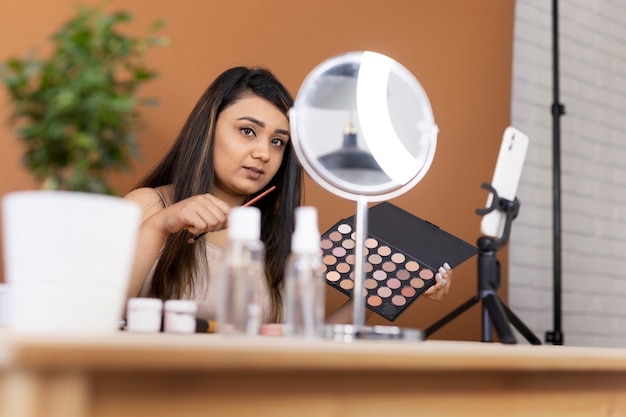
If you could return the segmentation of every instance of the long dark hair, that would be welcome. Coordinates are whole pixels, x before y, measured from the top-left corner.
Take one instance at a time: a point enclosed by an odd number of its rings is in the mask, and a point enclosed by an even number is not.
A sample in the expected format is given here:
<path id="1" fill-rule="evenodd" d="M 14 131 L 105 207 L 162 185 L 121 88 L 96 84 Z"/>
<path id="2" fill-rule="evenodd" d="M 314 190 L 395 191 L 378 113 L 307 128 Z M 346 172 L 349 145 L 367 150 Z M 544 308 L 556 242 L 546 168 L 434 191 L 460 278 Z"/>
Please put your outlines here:
<path id="1" fill-rule="evenodd" d="M 227 70 L 217 77 L 199 99 L 171 148 L 155 169 L 139 182 L 138 187 L 155 187 L 172 184 L 174 191 L 174 203 L 199 194 L 214 192 L 215 176 L 213 163 L 215 130 L 218 117 L 222 110 L 241 98 L 252 93 L 271 102 L 286 115 L 293 104 L 292 96 L 270 71 L 262 68 L 235 67 Z M 291 235 L 294 227 L 294 209 L 301 204 L 302 184 L 302 173 L 290 140 L 285 150 L 281 166 L 267 187 L 275 185 L 277 189 L 255 204 L 262 211 L 261 238 L 266 247 L 265 271 L 270 291 L 272 304 L 271 321 L 280 321 L 282 314 L 282 286 L 285 262 L 290 250 Z M 207 255 L 203 239 L 192 245 L 188 243 L 189 233 L 183 230 L 168 237 L 156 266 L 148 294 L 162 299 L 181 298 L 186 291 L 192 291 L 201 277 L 197 277 L 197 264 Z"/>

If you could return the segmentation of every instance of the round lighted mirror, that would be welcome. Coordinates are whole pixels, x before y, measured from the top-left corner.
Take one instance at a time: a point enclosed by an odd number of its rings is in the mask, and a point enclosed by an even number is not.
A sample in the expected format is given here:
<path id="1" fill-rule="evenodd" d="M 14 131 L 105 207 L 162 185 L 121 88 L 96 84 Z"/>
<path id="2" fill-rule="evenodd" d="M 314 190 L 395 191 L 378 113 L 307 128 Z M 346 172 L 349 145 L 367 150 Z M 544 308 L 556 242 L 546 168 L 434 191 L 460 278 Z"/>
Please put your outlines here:
<path id="1" fill-rule="evenodd" d="M 387 56 L 375 52 L 363 51 L 339 55 L 325 61 L 315 68 L 303 82 L 290 113 L 290 119 L 294 149 L 304 169 L 319 184 L 334 194 L 353 200 L 381 201 L 402 194 L 421 180 L 429 168 L 434 156 L 438 131 L 428 98 L 417 79 L 403 66 Z"/>

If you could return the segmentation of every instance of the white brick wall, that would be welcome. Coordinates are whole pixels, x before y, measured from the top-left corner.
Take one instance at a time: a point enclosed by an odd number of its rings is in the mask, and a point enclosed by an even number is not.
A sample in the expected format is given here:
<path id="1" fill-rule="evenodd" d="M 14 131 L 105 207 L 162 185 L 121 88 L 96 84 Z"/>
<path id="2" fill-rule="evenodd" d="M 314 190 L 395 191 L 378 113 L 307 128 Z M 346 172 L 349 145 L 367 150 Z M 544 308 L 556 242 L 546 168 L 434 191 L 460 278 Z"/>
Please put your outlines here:
<path id="1" fill-rule="evenodd" d="M 561 117 L 562 293 L 564 341 L 566 345 L 626 347 L 626 0 L 559 0 L 560 102 L 565 105 L 566 114 Z M 516 0 L 512 100 L 512 124 L 530 137 L 530 145 L 518 193 L 521 204 L 520 213 L 513 225 L 509 249 L 509 307 L 544 341 L 546 331 L 553 331 L 552 194 L 552 33 L 552 0 Z"/>

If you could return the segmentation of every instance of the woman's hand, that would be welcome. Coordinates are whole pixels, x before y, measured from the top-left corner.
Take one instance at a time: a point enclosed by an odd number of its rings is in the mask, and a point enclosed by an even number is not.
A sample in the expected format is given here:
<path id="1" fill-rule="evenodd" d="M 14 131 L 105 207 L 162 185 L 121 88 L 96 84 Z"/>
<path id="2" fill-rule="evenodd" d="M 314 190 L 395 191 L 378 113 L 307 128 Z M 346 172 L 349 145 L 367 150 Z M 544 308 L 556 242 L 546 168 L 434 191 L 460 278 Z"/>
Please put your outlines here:
<path id="1" fill-rule="evenodd" d="M 436 284 L 430 287 L 423 295 L 427 298 L 438 301 L 442 299 L 449 291 L 452 283 L 453 273 L 452 269 L 446 261 L 439 269 L 435 276 Z"/>
<path id="2" fill-rule="evenodd" d="M 176 203 L 155 213 L 149 220 L 164 233 L 172 234 L 184 229 L 197 236 L 202 233 L 218 231 L 226 228 L 230 208 L 225 202 L 210 194 L 204 194 L 191 197 Z"/>

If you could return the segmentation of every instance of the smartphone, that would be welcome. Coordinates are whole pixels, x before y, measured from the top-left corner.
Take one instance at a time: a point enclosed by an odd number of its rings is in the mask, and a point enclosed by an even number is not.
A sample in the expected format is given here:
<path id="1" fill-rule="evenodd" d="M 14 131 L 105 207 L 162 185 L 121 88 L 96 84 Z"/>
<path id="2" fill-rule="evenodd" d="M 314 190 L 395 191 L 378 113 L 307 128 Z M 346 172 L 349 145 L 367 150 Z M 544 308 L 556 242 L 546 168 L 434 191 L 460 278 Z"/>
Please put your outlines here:
<path id="1" fill-rule="evenodd" d="M 513 127 L 508 127 L 504 133 L 491 185 L 497 192 L 499 197 L 510 201 L 514 201 L 519 183 L 529 143 L 529 138 L 523 133 Z M 483 216 L 481 223 L 481 234 L 496 238 L 502 237 L 506 219 L 506 213 L 496 209 Z M 490 207 L 494 197 L 490 192 L 486 203 L 486 207 Z"/>

